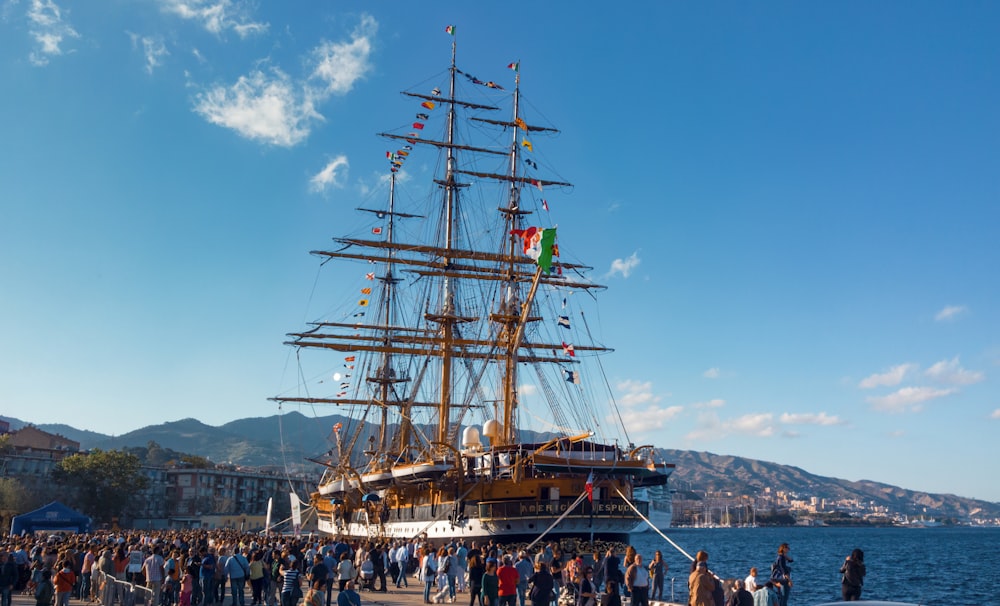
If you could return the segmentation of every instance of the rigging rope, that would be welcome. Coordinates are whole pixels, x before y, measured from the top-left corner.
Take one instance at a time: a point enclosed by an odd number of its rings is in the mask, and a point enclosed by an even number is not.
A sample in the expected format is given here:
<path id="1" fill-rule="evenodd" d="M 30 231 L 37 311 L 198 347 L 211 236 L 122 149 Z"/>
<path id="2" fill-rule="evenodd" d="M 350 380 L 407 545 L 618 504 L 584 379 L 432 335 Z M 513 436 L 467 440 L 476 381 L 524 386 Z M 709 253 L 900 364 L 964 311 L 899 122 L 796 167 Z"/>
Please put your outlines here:
<path id="1" fill-rule="evenodd" d="M 632 441 L 616 401 L 603 365 L 601 362 L 600 356 L 596 356 L 596 363 L 599 369 L 609 395 L 611 399 L 614 410 L 618 418 L 627 443 L 631 445 Z M 589 339 L 593 342 L 593 338 L 590 329 L 589 324 L 582 310 L 580 312 L 581 319 Z M 599 422 L 595 416 L 595 422 Z"/>
<path id="2" fill-rule="evenodd" d="M 583 499 L 587 497 L 587 492 L 585 492 L 580 494 L 576 501 L 558 518 L 544 531 L 533 541 L 528 546 L 524 548 L 524 552 L 529 552 L 542 538 L 565 518 L 581 503 Z"/>
<path id="3" fill-rule="evenodd" d="M 615 490 L 618 494 L 633 511 L 645 522 L 665 540 L 690 560 L 694 562 L 694 557 L 689 554 L 682 548 L 664 534 L 644 515 L 638 510 L 635 506 L 621 491 L 616 485 Z"/>

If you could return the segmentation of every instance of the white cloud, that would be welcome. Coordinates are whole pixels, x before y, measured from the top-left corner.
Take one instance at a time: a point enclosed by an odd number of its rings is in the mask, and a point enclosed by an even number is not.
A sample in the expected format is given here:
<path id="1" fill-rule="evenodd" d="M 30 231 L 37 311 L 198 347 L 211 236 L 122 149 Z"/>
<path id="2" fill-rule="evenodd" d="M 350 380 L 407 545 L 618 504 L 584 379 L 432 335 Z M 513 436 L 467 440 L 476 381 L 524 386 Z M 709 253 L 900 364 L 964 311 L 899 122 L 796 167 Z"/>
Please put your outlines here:
<path id="1" fill-rule="evenodd" d="M 890 438 L 901 438 L 905 436 L 905 431 L 903 430 L 894 430 L 888 434 Z"/>
<path id="2" fill-rule="evenodd" d="M 943 360 L 936 363 L 926 370 L 924 374 L 928 377 L 940 382 L 957 385 L 970 385 L 981 381 L 985 378 L 982 372 L 963 369 L 960 365 L 958 356 L 950 360 Z"/>
<path id="3" fill-rule="evenodd" d="M 208 31 L 214 34 L 219 35 L 228 30 L 232 30 L 242 38 L 267 31 L 269 24 L 252 20 L 252 12 L 250 2 L 236 2 L 232 0 L 160 0 L 165 11 L 185 19 L 197 22 Z"/>
<path id="4" fill-rule="evenodd" d="M 685 439 L 693 441 L 715 440 L 724 438 L 730 435 L 737 435 L 751 437 L 770 437 L 775 435 L 774 419 L 772 413 L 753 413 L 731 419 L 721 420 L 713 410 L 699 416 L 698 427 L 686 435 Z"/>
<path id="5" fill-rule="evenodd" d="M 219 85 L 197 95 L 195 111 L 212 123 L 235 130 L 244 137 L 274 145 L 291 147 L 308 137 L 310 122 L 323 119 L 314 109 L 311 101 L 302 98 L 287 75 L 275 68 L 269 75 L 258 69 L 247 76 L 240 77 L 238 81 L 229 88 Z"/>
<path id="6" fill-rule="evenodd" d="M 726 402 L 722 399 L 713 399 L 708 401 L 700 402 L 693 404 L 693 408 L 719 408 L 724 406 Z"/>
<path id="7" fill-rule="evenodd" d="M 155 68 L 162 65 L 162 58 L 169 55 L 169 53 L 162 39 L 158 37 L 140 36 L 137 34 L 129 33 L 133 48 L 137 48 L 141 45 L 146 62 L 146 71 L 151 75 Z"/>
<path id="8" fill-rule="evenodd" d="M 868 389 L 881 386 L 894 386 L 900 384 L 907 374 L 917 368 L 916 364 L 909 363 L 905 363 L 890 368 L 887 372 L 879 374 L 874 374 L 864 379 L 859 384 L 859 388 Z"/>
<path id="9" fill-rule="evenodd" d="M 727 421 L 724 425 L 728 433 L 744 434 L 762 437 L 768 437 L 774 434 L 773 418 L 773 414 L 769 413 L 756 413 L 746 415 Z"/>
<path id="10" fill-rule="evenodd" d="M 64 54 L 61 47 L 65 39 L 81 37 L 72 26 L 64 20 L 62 9 L 51 0 L 31 0 L 27 14 L 29 22 L 29 33 L 36 43 L 36 49 L 29 54 L 29 59 L 35 66 L 43 66 L 48 64 L 51 57 Z"/>
<path id="11" fill-rule="evenodd" d="M 1000 419 L 1000 408 L 997 408 L 991 413 L 990 418 L 993 419 Z"/>
<path id="12" fill-rule="evenodd" d="M 612 263 L 610 269 L 606 275 L 606 277 L 611 277 L 618 273 L 622 275 L 623 278 L 628 278 L 632 272 L 642 261 L 638 258 L 638 252 L 635 252 L 626 259 L 615 259 Z"/>
<path id="13" fill-rule="evenodd" d="M 343 95 L 349 92 L 357 81 L 363 77 L 371 68 L 370 57 L 372 49 L 372 39 L 377 32 L 378 24 L 371 16 L 365 15 L 353 33 L 350 41 L 337 43 L 333 42 L 323 42 L 311 52 L 315 65 L 309 80 L 319 82 L 321 86 L 314 93 L 320 99 L 324 99 L 331 95 Z"/>
<path id="14" fill-rule="evenodd" d="M 956 388 L 942 389 L 937 389 L 929 387 L 905 387 L 889 395 L 878 397 L 870 397 L 866 400 L 873 405 L 874 409 L 894 413 L 901 413 L 909 411 L 915 412 L 922 409 L 922 403 L 934 399 L 946 396 L 956 392 Z"/>
<path id="15" fill-rule="evenodd" d="M 348 158 L 344 155 L 339 155 L 328 162 L 324 168 L 310 179 L 310 191 L 321 193 L 332 187 L 338 188 L 343 187 L 342 177 L 349 167 Z"/>
<path id="16" fill-rule="evenodd" d="M 620 413 L 622 421 L 629 432 L 641 433 L 656 429 L 662 428 L 666 422 L 680 415 L 683 410 L 682 406 L 661 407 L 657 405 L 663 397 L 652 392 L 652 382 L 646 382 L 627 380 L 617 384 L 617 390 L 625 392 L 618 400 L 621 405 Z"/>
<path id="17" fill-rule="evenodd" d="M 720 377 L 721 373 L 720 369 L 718 367 L 710 368 L 703 372 L 703 378 L 715 379 Z"/>
<path id="18" fill-rule="evenodd" d="M 819 413 L 783 413 L 780 417 L 780 422 L 784 424 L 801 425 L 818 425 L 827 426 L 844 424 L 846 422 L 834 415 L 829 415 L 823 411 Z"/>
<path id="19" fill-rule="evenodd" d="M 967 311 L 967 307 L 963 305 L 951 305 L 946 306 L 935 315 L 935 321 L 947 321 L 956 319 L 959 315 L 963 315 Z"/>
<path id="20" fill-rule="evenodd" d="M 211 122 L 234 130 L 244 137 L 274 145 L 290 147 L 304 140 L 309 135 L 313 122 L 325 120 L 314 108 L 332 95 L 345 94 L 351 90 L 355 82 L 371 69 L 369 58 L 372 46 L 370 39 L 377 29 L 377 22 L 371 16 L 363 16 L 349 43 L 323 43 L 311 52 L 315 65 L 306 81 L 295 81 L 275 66 L 268 73 L 258 68 L 229 87 L 217 85 L 197 95 L 195 111 Z"/>
<path id="21" fill-rule="evenodd" d="M 518 390 L 518 394 L 523 397 L 531 396 L 535 395 L 538 391 L 537 386 L 532 384 L 524 384 L 519 386 Z"/>
<path id="22" fill-rule="evenodd" d="M 617 400 L 622 405 L 628 407 L 640 404 L 657 403 L 663 398 L 652 393 L 652 382 L 643 382 L 630 380 L 626 380 L 617 384 L 617 389 L 626 393 Z"/>

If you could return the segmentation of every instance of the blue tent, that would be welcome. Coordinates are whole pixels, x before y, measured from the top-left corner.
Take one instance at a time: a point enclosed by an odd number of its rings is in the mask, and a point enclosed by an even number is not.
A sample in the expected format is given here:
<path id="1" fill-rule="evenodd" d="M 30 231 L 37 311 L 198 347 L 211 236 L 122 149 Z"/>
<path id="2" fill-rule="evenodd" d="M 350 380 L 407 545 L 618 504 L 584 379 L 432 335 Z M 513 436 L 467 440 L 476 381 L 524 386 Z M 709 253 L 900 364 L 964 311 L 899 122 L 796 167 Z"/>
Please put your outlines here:
<path id="1" fill-rule="evenodd" d="M 13 517 L 10 535 L 29 534 L 39 530 L 64 531 L 79 533 L 91 533 L 91 518 L 84 515 L 54 500 L 40 509 Z"/>

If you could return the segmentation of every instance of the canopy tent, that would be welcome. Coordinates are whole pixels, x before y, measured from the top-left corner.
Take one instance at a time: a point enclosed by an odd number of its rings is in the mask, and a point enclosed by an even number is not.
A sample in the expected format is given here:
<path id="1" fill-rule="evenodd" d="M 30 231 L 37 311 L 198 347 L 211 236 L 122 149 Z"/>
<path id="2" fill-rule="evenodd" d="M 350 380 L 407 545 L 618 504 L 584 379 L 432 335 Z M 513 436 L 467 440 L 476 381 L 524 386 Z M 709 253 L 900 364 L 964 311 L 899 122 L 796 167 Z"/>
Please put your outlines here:
<path id="1" fill-rule="evenodd" d="M 42 530 L 63 531 L 69 531 L 77 533 L 91 533 L 91 519 L 59 502 L 54 501 L 34 511 L 13 517 L 10 535 L 12 536 L 24 534 Z"/>

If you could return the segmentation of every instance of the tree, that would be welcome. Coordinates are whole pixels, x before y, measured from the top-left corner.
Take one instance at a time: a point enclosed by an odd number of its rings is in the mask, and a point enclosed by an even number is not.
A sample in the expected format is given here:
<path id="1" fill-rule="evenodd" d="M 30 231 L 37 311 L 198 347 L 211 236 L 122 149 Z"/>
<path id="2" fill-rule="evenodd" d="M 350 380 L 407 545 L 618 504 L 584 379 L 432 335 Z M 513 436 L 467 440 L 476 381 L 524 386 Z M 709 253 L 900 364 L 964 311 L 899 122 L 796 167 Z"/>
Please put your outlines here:
<path id="1" fill-rule="evenodd" d="M 53 468 L 52 477 L 55 483 L 72 491 L 76 496 L 80 509 L 100 522 L 110 522 L 115 517 L 127 512 L 130 498 L 143 498 L 138 494 L 148 486 L 148 479 L 140 472 L 140 461 L 135 455 L 119 450 L 103 451 L 95 448 L 88 454 L 75 454 L 63 459 Z"/>

